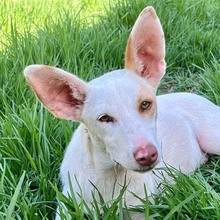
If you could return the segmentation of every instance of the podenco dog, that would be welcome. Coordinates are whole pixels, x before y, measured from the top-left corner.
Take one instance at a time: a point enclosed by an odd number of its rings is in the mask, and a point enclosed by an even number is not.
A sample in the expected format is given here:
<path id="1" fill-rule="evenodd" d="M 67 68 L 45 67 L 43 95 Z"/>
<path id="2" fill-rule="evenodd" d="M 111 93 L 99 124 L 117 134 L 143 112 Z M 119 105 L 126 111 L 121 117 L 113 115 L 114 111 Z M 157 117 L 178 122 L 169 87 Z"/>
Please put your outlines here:
<path id="1" fill-rule="evenodd" d="M 74 134 L 65 154 L 60 171 L 60 175 L 63 186 L 63 192 L 66 196 L 70 190 L 68 178 L 68 174 L 74 191 L 80 193 L 79 185 L 84 199 L 89 205 L 92 200 L 93 183 L 101 193 L 105 200 L 111 200 L 114 188 L 114 197 L 118 195 L 124 183 L 125 175 L 128 183 L 128 190 L 144 198 L 144 184 L 146 185 L 149 194 L 156 191 L 158 183 L 155 179 L 152 169 L 167 164 L 186 173 L 190 173 L 206 161 L 205 153 L 220 154 L 220 108 L 204 98 L 193 94 L 179 93 L 156 96 L 156 91 L 161 79 L 165 73 L 166 66 L 165 59 L 165 45 L 164 34 L 159 20 L 153 8 L 147 6 L 141 13 L 136 21 L 129 37 L 126 50 L 125 69 L 110 72 L 87 83 L 67 72 L 58 68 L 41 65 L 32 65 L 27 67 L 24 72 L 26 78 L 39 99 L 53 115 L 59 118 L 82 122 Z M 125 194 L 126 205 L 134 205 L 140 202 L 130 193 Z"/>

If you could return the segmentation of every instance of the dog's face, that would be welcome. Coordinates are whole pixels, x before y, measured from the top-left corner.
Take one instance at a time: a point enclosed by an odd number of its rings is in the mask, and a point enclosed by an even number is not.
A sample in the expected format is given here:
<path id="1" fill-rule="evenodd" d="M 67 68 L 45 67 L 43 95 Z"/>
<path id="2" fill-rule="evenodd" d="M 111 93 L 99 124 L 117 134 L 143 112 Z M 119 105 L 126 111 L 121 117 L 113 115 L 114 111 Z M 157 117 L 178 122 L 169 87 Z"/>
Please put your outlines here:
<path id="1" fill-rule="evenodd" d="M 127 73 L 126 70 L 118 70 L 106 74 L 90 82 L 88 86 L 88 93 L 81 116 L 83 122 L 88 130 L 89 135 L 92 140 L 97 140 L 98 146 L 108 152 L 112 161 L 112 165 L 120 164 L 127 169 L 139 171 L 145 171 L 150 169 L 156 165 L 160 157 L 160 149 L 158 146 L 156 139 L 156 102 L 155 89 L 142 78 L 131 73 Z M 154 147 L 155 152 L 155 160 L 148 159 L 144 161 L 144 154 L 140 164 L 137 158 L 137 152 L 141 154 L 140 150 L 149 147 Z"/>
<path id="2" fill-rule="evenodd" d="M 156 98 L 155 93 L 160 80 L 164 74 L 166 65 L 164 60 L 165 52 L 165 47 L 163 31 L 160 23 L 153 8 L 148 6 L 143 11 L 138 18 L 133 28 L 127 44 L 126 55 L 125 70 L 119 70 L 108 73 L 94 80 L 87 84 L 75 76 L 57 68 L 40 65 L 33 65 L 26 68 L 25 75 L 31 86 L 42 103 L 57 117 L 67 119 L 80 121 L 85 125 L 88 131 L 91 141 L 97 144 L 101 151 L 105 151 L 109 155 L 112 165 L 119 164 L 127 169 L 139 171 L 147 171 L 156 165 L 160 157 L 160 148 L 157 143 L 156 138 Z"/>

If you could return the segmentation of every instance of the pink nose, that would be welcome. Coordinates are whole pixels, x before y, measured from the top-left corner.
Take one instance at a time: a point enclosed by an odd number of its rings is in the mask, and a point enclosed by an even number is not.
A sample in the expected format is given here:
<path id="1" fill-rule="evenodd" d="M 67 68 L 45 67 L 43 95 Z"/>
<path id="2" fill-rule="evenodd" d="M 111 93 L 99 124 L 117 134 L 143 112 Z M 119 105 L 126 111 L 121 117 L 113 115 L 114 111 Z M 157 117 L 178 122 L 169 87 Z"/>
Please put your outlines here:
<path id="1" fill-rule="evenodd" d="M 134 157 L 137 163 L 143 166 L 148 166 L 152 165 L 156 161 L 158 157 L 158 153 L 156 147 L 152 145 L 148 144 L 143 146 L 137 148 L 137 149 L 134 154 Z"/>

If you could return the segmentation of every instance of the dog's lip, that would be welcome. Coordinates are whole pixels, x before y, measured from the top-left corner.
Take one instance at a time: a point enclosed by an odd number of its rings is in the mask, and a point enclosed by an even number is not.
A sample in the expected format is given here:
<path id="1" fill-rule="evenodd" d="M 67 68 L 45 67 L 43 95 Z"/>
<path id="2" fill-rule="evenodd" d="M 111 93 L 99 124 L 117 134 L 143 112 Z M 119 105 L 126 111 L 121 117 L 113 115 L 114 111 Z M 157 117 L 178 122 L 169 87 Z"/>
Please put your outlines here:
<path id="1" fill-rule="evenodd" d="M 134 171 L 141 173 L 147 172 L 153 170 L 155 167 L 160 161 L 161 160 L 157 160 L 156 162 L 149 166 L 139 166 L 139 169 L 135 169 Z"/>
<path id="2" fill-rule="evenodd" d="M 134 169 L 133 171 L 141 173 L 143 173 L 153 170 L 155 167 L 160 161 L 161 160 L 157 160 L 156 162 L 149 166 L 142 166 L 140 165 L 138 169 Z M 115 164 L 123 167 L 121 164 L 114 159 L 114 162 L 117 163 Z"/>
<path id="3" fill-rule="evenodd" d="M 153 170 L 155 166 L 149 166 L 149 167 L 137 169 L 133 170 L 136 172 L 143 173 Z"/>

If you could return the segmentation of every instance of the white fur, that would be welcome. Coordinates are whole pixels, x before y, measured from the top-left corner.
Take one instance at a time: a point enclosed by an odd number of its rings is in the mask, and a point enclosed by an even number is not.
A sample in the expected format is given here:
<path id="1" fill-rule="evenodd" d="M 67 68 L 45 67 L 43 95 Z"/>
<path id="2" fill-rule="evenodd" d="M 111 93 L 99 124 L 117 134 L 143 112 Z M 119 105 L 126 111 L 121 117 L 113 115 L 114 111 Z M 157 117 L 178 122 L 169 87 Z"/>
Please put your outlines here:
<path id="1" fill-rule="evenodd" d="M 205 158 L 205 152 L 211 153 L 220 154 L 220 146 L 219 142 L 220 134 L 220 108 L 208 101 L 208 100 L 196 95 L 187 93 L 177 93 L 158 96 L 157 99 L 158 113 L 156 126 L 157 134 L 155 137 L 152 133 L 154 123 L 143 120 L 135 109 L 136 92 L 138 91 L 138 84 L 120 71 L 109 73 L 104 77 L 99 78 L 100 82 L 105 82 L 94 89 L 99 97 L 91 98 L 91 103 L 88 101 L 85 105 L 83 114 L 86 114 L 86 123 L 80 125 L 74 134 L 65 154 L 61 168 L 61 178 L 64 186 L 63 191 L 66 195 L 69 189 L 68 178 L 69 173 L 73 187 L 76 192 L 80 192 L 74 176 L 76 176 L 83 193 L 83 197 L 88 204 L 91 203 L 93 187 L 85 178 L 95 184 L 106 200 L 110 200 L 112 195 L 113 187 L 116 180 L 115 196 L 117 196 L 124 182 L 124 178 L 126 173 L 127 182 L 130 182 L 128 189 L 141 197 L 144 197 L 144 189 L 143 185 L 146 184 L 149 194 L 157 191 L 158 180 L 151 171 L 144 173 L 139 173 L 131 170 L 136 170 L 135 161 L 132 154 L 136 145 L 131 145 L 138 136 L 147 137 L 155 143 L 157 142 L 157 150 L 162 153 L 161 161 L 156 167 L 163 167 L 165 163 L 185 173 L 191 173 L 203 163 Z M 94 119 L 104 110 L 104 112 L 110 112 L 120 121 L 120 125 L 102 125 Z M 126 193 L 126 205 L 134 205 L 140 203 L 136 198 L 129 193 Z M 118 87 L 124 76 L 127 84 L 120 89 Z M 210 140 L 207 139 L 207 143 L 203 142 L 203 136 L 209 136 Z M 96 107 L 98 103 L 103 103 L 103 99 L 105 104 L 99 108 Z M 115 161 L 119 162 L 123 167 L 115 163 Z M 107 83 L 106 80 L 110 80 L 113 83 Z M 113 93 L 121 91 L 120 95 Z M 127 100 L 123 103 L 121 100 Z M 108 104 L 113 102 L 114 105 Z M 100 93 L 96 91 L 100 89 Z M 87 111 L 87 103 L 89 106 Z M 214 133 L 209 133 L 213 130 Z"/>
<path id="2" fill-rule="evenodd" d="M 211 153 L 220 155 L 220 108 L 206 99 L 196 95 L 184 93 L 179 93 L 157 96 L 155 94 L 158 85 L 165 72 L 165 47 L 163 31 L 155 12 L 152 7 L 147 7 L 140 15 L 136 22 L 129 39 L 126 52 L 126 69 L 110 72 L 87 83 L 64 71 L 56 68 L 40 65 L 33 65 L 25 68 L 25 76 L 38 97 L 53 114 L 60 118 L 76 120 L 82 122 L 74 134 L 65 154 L 60 171 L 60 175 L 63 186 L 63 192 L 66 196 L 70 190 L 68 175 L 70 176 L 71 183 L 76 194 L 81 192 L 84 199 L 89 205 L 92 200 L 92 194 L 95 190 L 90 181 L 97 187 L 106 201 L 112 199 L 112 193 L 114 189 L 114 198 L 118 195 L 124 183 L 126 175 L 128 187 L 125 197 L 126 205 L 135 205 L 141 202 L 128 191 L 132 192 L 144 198 L 144 183 L 147 187 L 148 195 L 156 192 L 160 180 L 151 172 L 154 167 L 162 167 L 167 164 L 186 173 L 190 173 L 206 161 L 204 153 Z M 149 144 L 154 146 L 158 154 L 157 160 L 149 165 L 143 166 L 139 164 L 135 158 L 135 152 Z M 145 111 L 140 110 L 141 103 L 146 100 L 151 102 L 151 107 Z M 110 122 L 100 122 L 100 117 L 106 114 L 115 119 Z M 59 220 L 59 213 L 55 219 Z"/>

